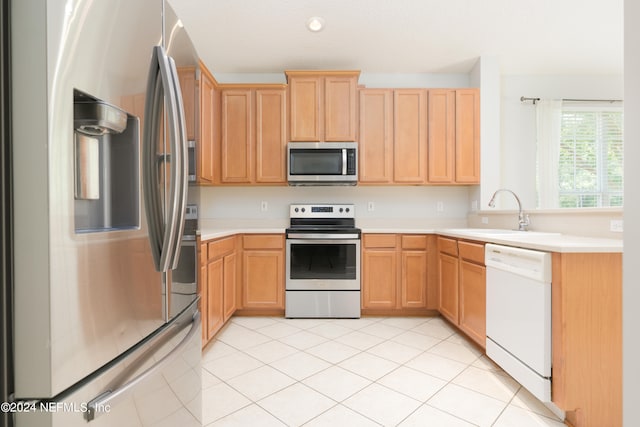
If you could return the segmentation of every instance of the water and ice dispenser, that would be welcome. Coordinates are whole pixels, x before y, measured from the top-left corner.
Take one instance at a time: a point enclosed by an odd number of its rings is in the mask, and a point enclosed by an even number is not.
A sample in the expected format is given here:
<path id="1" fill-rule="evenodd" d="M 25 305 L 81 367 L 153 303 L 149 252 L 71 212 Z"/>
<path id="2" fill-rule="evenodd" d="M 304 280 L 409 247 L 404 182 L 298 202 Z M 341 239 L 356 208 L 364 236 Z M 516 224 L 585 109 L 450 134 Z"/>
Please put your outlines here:
<path id="1" fill-rule="evenodd" d="M 75 232 L 80 233 L 139 228 L 140 222 L 139 142 L 139 119 L 118 107 L 74 89 L 74 174 L 75 196 L 74 204 L 75 218 Z"/>

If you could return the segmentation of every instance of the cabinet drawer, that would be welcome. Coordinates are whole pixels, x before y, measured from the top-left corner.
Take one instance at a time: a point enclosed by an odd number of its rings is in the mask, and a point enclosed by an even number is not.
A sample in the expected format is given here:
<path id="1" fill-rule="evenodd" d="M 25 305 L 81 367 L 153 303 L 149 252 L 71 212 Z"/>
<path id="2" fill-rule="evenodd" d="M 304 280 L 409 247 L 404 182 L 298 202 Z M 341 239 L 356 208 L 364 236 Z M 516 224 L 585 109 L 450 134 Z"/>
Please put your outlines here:
<path id="1" fill-rule="evenodd" d="M 427 249 L 427 235 L 402 235 L 402 249 Z"/>
<path id="2" fill-rule="evenodd" d="M 458 256 L 458 247 L 457 243 L 458 243 L 455 239 L 451 239 L 443 237 L 438 237 L 438 251 L 446 253 L 454 256 Z"/>
<path id="3" fill-rule="evenodd" d="M 261 234 L 257 235 L 243 235 L 243 249 L 280 249 L 284 248 L 284 244 L 283 235 Z"/>
<path id="4" fill-rule="evenodd" d="M 460 257 L 466 260 L 479 264 L 484 265 L 485 252 L 484 249 L 484 244 L 459 241 L 458 245 Z"/>
<path id="5" fill-rule="evenodd" d="M 208 259 L 213 259 L 218 258 L 227 254 L 235 250 L 235 237 L 230 237 L 208 243 Z"/>
<path id="6" fill-rule="evenodd" d="M 396 234 L 365 234 L 363 237 L 363 246 L 366 248 L 396 248 Z"/>

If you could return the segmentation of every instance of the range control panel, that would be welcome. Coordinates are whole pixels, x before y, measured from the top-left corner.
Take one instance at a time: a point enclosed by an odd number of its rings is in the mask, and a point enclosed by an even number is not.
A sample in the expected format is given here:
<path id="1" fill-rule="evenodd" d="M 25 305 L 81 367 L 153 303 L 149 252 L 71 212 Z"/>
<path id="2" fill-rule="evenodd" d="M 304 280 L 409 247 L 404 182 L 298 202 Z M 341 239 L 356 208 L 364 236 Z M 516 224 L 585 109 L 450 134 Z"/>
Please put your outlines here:
<path id="1" fill-rule="evenodd" d="M 355 218 L 355 206 L 352 204 L 290 204 L 290 218 Z"/>

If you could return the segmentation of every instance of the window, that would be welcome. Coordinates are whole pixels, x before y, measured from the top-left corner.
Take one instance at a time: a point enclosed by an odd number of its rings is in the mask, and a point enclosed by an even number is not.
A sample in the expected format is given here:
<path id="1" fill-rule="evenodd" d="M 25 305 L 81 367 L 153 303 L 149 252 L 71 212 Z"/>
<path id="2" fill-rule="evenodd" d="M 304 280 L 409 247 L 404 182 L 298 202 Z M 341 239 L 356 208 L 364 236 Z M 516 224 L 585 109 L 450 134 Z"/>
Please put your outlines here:
<path id="1" fill-rule="evenodd" d="M 623 206 L 623 112 L 621 107 L 583 107 L 564 104 L 562 109 L 558 171 L 559 191 L 559 207 L 590 207 Z"/>

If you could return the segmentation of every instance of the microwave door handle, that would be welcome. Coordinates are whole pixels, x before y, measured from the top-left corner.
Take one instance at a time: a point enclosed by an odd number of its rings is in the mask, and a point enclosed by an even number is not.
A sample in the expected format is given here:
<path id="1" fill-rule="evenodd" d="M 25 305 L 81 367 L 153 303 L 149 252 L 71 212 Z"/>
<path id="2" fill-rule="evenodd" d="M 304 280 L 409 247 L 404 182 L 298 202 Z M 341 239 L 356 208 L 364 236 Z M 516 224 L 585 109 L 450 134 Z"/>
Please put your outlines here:
<path id="1" fill-rule="evenodd" d="M 347 174 L 347 150 L 348 149 L 344 148 L 342 150 L 342 174 L 343 176 Z"/>

